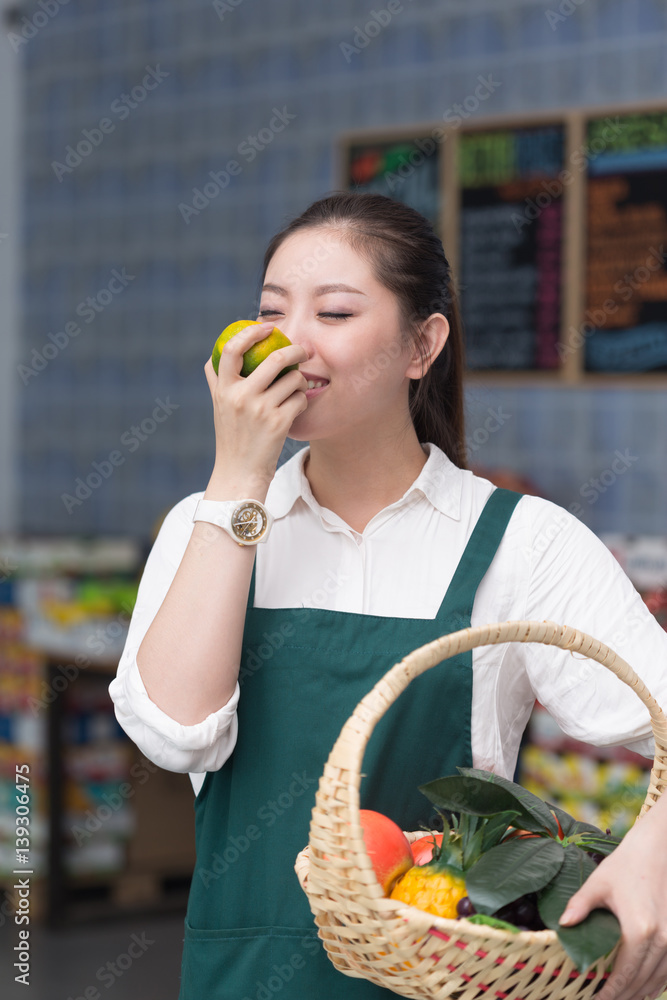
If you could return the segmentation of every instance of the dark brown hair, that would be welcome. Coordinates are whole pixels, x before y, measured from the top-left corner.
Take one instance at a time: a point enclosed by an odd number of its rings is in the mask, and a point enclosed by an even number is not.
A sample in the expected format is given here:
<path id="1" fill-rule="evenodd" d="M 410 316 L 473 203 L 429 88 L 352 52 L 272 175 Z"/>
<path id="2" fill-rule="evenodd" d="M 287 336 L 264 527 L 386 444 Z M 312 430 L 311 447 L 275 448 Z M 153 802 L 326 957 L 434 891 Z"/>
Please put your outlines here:
<path id="1" fill-rule="evenodd" d="M 463 381 L 464 359 L 462 325 L 450 267 L 441 242 L 429 221 L 420 213 L 403 203 L 376 193 L 336 192 L 314 203 L 272 238 L 265 253 L 261 281 L 262 285 L 270 261 L 281 244 L 290 236 L 306 228 L 336 229 L 353 249 L 368 260 L 378 281 L 398 298 L 403 331 L 407 339 L 418 345 L 424 362 L 428 361 L 427 349 L 420 335 L 420 324 L 436 311 L 442 313 L 449 321 L 450 333 L 443 349 L 422 378 L 411 380 L 409 394 L 410 414 L 420 442 L 432 442 L 444 451 L 457 466 L 466 468 L 466 450 L 464 434 Z"/>

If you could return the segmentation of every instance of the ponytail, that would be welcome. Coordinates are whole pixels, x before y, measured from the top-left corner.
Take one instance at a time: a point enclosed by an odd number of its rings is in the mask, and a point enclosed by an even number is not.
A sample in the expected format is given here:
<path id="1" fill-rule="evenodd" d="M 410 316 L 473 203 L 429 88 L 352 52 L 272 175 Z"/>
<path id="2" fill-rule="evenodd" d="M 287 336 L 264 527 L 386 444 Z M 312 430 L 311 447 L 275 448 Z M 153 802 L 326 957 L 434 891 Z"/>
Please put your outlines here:
<path id="1" fill-rule="evenodd" d="M 443 349 L 421 379 L 411 381 L 409 397 L 411 417 L 420 442 L 432 442 L 444 452 L 454 464 L 461 468 L 467 468 L 467 454 L 465 432 L 463 377 L 465 361 L 460 309 L 450 272 L 446 285 L 446 295 L 447 305 L 440 309 L 449 321 L 450 331 Z"/>

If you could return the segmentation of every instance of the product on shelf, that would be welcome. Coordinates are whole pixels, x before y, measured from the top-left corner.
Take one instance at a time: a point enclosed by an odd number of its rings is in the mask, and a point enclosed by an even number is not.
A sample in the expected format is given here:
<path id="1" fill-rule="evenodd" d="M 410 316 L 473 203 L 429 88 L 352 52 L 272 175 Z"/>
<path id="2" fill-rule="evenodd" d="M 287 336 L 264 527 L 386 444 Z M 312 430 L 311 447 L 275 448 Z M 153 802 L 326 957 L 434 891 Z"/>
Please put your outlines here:
<path id="1" fill-rule="evenodd" d="M 134 787 L 131 777 L 133 747 L 116 721 L 108 694 L 108 678 L 86 677 L 85 683 L 73 686 L 68 690 L 65 703 L 63 764 L 65 777 L 63 827 L 65 871 L 71 876 L 112 873 L 125 868 L 127 842 L 134 832 L 136 821 L 133 801 Z"/>
<path id="2" fill-rule="evenodd" d="M 45 876 L 52 804 L 47 798 L 54 767 L 62 768 L 63 813 L 62 817 L 63 869 L 68 879 L 106 877 L 125 868 L 128 842 L 137 824 L 130 780 L 134 748 L 116 720 L 108 691 L 109 676 L 93 671 L 99 664 L 113 667 L 122 652 L 136 596 L 140 548 L 135 541 L 121 539 L 35 538 L 0 538 L 0 564 L 8 570 L 0 585 L 0 876 L 0 886 L 9 887 L 16 864 L 16 771 L 26 766 L 29 801 L 29 862 L 35 877 Z M 48 754 L 47 739 L 50 714 L 57 705 L 61 725 L 61 754 L 55 759 Z"/>

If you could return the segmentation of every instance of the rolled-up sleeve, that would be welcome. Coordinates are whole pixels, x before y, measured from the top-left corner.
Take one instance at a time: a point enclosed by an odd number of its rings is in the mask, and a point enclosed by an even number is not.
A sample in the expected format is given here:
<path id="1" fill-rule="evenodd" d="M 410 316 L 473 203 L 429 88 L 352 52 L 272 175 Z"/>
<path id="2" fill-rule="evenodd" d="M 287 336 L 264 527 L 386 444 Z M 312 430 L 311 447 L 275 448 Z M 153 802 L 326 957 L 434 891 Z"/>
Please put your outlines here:
<path id="1" fill-rule="evenodd" d="M 541 620 L 545 618 L 574 627 L 605 643 L 631 666 L 663 709 L 667 708 L 667 633 L 661 628 L 607 547 L 584 525 L 567 512 L 544 501 L 533 502 L 532 573 L 526 618 Z M 655 754 L 650 715 L 635 692 L 596 661 L 552 647 L 524 651 L 526 666 L 535 695 L 569 736 L 597 746 L 623 745 L 649 758 Z"/>
<path id="2" fill-rule="evenodd" d="M 148 696 L 137 663 L 137 653 L 143 639 L 163 602 L 183 556 L 193 529 L 192 515 L 203 492 L 185 497 L 167 514 L 149 555 L 141 578 L 126 641 L 116 675 L 109 688 L 117 720 L 126 733 L 148 759 L 164 769 L 177 772 L 201 773 L 220 769 L 234 749 L 238 729 L 236 709 L 239 697 L 239 684 L 226 704 L 197 724 L 182 725 L 163 712 Z M 183 684 L 188 684 L 188 666 L 186 662 L 183 666 Z"/>

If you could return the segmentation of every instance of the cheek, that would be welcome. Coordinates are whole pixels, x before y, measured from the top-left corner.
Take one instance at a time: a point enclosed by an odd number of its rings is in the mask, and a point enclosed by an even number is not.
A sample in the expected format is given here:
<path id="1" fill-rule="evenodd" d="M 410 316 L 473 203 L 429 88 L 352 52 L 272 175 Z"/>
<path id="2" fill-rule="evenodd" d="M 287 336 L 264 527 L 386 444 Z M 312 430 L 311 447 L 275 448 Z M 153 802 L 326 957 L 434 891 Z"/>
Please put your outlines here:
<path id="1" fill-rule="evenodd" d="M 381 343 L 365 355 L 363 367 L 363 374 L 366 379 L 384 387 L 400 384 L 403 380 L 409 359 L 397 341 Z"/>

